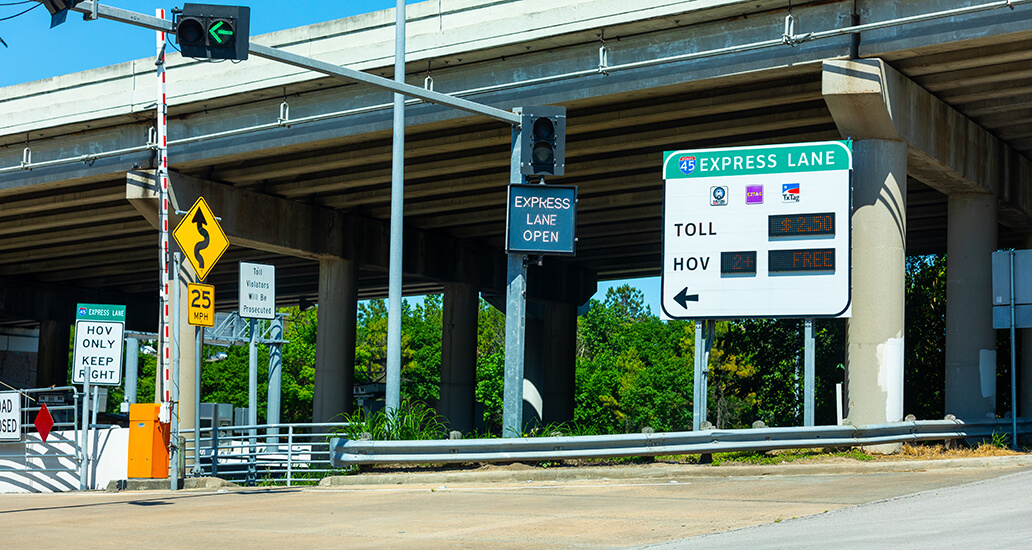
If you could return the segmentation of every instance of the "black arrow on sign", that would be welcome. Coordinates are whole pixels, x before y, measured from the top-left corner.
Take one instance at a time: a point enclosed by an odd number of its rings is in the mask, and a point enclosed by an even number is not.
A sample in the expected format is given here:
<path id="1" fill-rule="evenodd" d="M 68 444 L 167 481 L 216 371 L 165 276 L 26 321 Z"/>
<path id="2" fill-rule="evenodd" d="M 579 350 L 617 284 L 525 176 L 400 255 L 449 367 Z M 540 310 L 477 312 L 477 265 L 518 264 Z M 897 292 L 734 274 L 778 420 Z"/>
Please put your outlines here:
<path id="1" fill-rule="evenodd" d="M 674 298 L 683 308 L 688 309 L 687 302 L 691 301 L 694 302 L 699 302 L 699 295 L 697 294 L 687 295 L 688 288 L 686 287 L 678 293 Z"/>
<path id="2" fill-rule="evenodd" d="M 201 209 L 198 209 L 191 222 L 196 224 L 198 233 L 204 238 L 194 246 L 194 253 L 199 269 L 204 269 L 204 260 L 201 254 L 201 251 L 207 248 L 210 241 L 209 234 L 205 227 L 207 222 Z"/>

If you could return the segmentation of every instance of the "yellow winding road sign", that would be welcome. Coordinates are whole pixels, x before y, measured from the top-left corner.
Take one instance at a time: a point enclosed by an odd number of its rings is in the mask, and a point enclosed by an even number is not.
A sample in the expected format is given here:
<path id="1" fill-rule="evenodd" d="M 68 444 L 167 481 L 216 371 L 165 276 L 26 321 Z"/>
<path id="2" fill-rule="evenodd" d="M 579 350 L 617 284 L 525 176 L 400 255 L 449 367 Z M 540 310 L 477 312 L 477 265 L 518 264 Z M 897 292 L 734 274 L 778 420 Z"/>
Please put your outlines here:
<path id="1" fill-rule="evenodd" d="M 199 197 L 185 216 L 173 231 L 173 235 L 185 257 L 191 264 L 199 279 L 203 281 L 228 247 L 229 241 L 203 197 Z"/>

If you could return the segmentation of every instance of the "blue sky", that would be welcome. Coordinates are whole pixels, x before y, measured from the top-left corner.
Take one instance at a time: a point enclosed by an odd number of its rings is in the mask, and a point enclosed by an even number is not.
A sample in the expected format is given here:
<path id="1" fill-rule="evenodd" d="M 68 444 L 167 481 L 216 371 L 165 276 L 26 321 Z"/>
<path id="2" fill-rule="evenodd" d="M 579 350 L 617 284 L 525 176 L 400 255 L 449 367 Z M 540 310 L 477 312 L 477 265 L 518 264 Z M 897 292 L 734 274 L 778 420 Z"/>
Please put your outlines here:
<path id="1" fill-rule="evenodd" d="M 84 21 L 77 13 L 70 13 L 65 24 L 50 29 L 50 16 L 44 7 L 37 7 L 25 14 L 8 20 L 0 20 L 0 37 L 9 47 L 0 46 L 0 87 L 12 85 L 153 56 L 155 51 L 155 31 L 104 20 Z M 250 33 L 256 35 L 391 8 L 396 5 L 396 0 L 302 0 L 298 2 L 285 2 L 281 0 L 251 0 L 237 4 L 251 6 Z M 168 3 L 145 0 L 103 0 L 104 4 L 150 15 L 158 8 L 165 8 L 167 13 L 183 3 Z M 654 314 L 659 315 L 660 279 L 654 278 L 629 281 L 642 290 Z M 17 0 L 0 0 L 0 19 L 14 16 L 33 6 L 34 2 L 21 3 Z M 625 281 L 600 284 L 596 298 L 603 299 L 608 288 Z"/>
<path id="2" fill-rule="evenodd" d="M 83 21 L 79 14 L 70 13 L 65 23 L 50 30 L 50 14 L 41 6 L 17 18 L 0 22 L 0 36 L 8 45 L 7 49 L 0 45 L 0 87 L 152 56 L 155 50 L 155 32 L 107 20 Z M 251 7 L 250 33 L 255 35 L 391 8 L 396 5 L 396 0 L 302 0 L 294 2 L 279 0 L 249 0 L 245 2 L 220 0 L 211 3 L 246 5 Z M 102 0 L 102 4 L 151 15 L 159 8 L 164 8 L 169 18 L 172 7 L 181 7 L 184 2 L 159 2 L 147 0 Z M 21 3 L 17 0 L 0 0 L 0 19 L 13 16 L 33 6 L 35 2 Z"/>

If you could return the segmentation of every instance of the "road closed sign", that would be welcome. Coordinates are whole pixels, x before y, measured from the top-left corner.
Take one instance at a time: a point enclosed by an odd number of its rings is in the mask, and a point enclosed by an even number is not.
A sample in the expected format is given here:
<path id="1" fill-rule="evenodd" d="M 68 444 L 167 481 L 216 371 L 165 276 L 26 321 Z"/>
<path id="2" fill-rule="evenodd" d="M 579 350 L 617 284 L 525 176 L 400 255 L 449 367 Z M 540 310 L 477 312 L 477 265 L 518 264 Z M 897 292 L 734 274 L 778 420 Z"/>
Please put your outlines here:
<path id="1" fill-rule="evenodd" d="M 88 374 L 90 384 L 99 385 L 119 385 L 121 381 L 121 372 L 125 315 L 125 306 L 116 305 L 78 304 L 75 327 L 75 344 L 73 362 L 73 384 L 84 384 Z"/>
<path id="2" fill-rule="evenodd" d="M 0 441 L 18 441 L 22 439 L 21 424 L 21 394 L 15 391 L 10 392 L 0 392 Z"/>
<path id="3" fill-rule="evenodd" d="M 833 141 L 765 146 L 675 151 L 665 153 L 664 172 L 663 253 L 661 303 L 664 316 L 675 319 L 702 319 L 764 317 L 833 317 L 850 315 L 850 236 L 852 155 L 849 142 Z"/>

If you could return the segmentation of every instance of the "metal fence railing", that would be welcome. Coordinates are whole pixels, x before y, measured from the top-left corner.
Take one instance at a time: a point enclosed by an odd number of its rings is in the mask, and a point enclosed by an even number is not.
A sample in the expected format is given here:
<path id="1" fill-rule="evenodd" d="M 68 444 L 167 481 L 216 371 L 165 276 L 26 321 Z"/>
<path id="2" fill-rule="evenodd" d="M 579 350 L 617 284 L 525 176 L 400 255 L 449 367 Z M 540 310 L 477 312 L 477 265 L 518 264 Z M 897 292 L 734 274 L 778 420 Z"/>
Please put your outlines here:
<path id="1" fill-rule="evenodd" d="M 333 438 L 330 466 L 341 468 L 364 464 L 493 462 L 512 461 L 543 461 L 594 458 L 699 454 L 745 451 L 765 451 L 794 448 L 824 448 L 865 446 L 892 443 L 988 437 L 1010 431 L 1011 421 L 964 423 L 958 420 L 917 421 L 858 426 L 823 426 L 628 434 L 589 436 L 412 441 L 380 441 Z M 1032 432 L 1032 419 L 1021 419 L 1018 424 L 1020 433 Z"/>
<path id="2" fill-rule="evenodd" d="M 70 490 L 79 488 L 80 466 L 83 462 L 82 440 L 79 419 L 81 393 L 71 385 L 64 387 L 17 390 L 22 394 L 21 422 L 22 436 L 20 441 L 3 443 L 3 450 L 0 454 L 0 485 L 9 486 L 5 489 L 29 489 L 33 486 L 42 486 L 50 490 Z M 45 443 L 42 439 L 34 424 L 46 396 L 55 398 L 46 401 L 48 410 L 53 418 L 53 425 Z"/>
<path id="3" fill-rule="evenodd" d="M 284 485 L 313 484 L 323 477 L 340 470 L 330 465 L 330 441 L 335 431 L 343 426 L 339 423 L 298 423 L 287 424 L 202 428 L 198 461 L 194 465 L 193 430 L 184 430 L 179 433 L 185 438 L 182 462 L 188 475 L 217 477 L 231 482 L 249 486 L 262 485 Z"/>

